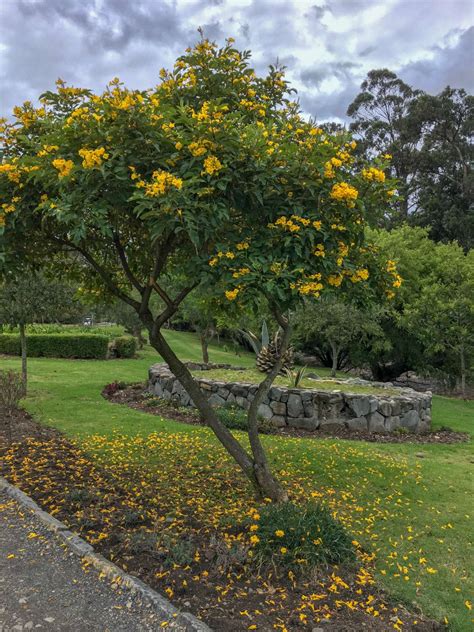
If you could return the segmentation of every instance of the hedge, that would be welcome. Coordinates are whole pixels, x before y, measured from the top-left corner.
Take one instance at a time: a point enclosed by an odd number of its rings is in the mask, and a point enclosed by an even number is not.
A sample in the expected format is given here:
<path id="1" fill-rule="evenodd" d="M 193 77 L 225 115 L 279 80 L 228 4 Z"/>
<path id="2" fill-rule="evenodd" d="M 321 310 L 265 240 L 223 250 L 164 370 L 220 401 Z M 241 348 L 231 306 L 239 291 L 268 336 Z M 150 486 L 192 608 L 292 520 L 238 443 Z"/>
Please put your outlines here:
<path id="1" fill-rule="evenodd" d="M 27 334 L 27 353 L 29 357 L 56 357 L 61 358 L 104 359 L 107 357 L 108 349 L 108 336 L 84 334 L 71 335 L 67 334 Z M 10 355 L 20 355 L 21 351 L 19 334 L 0 334 L 0 353 Z"/>
<path id="2" fill-rule="evenodd" d="M 115 338 L 113 344 L 113 348 L 118 358 L 132 358 L 135 356 L 136 350 L 137 345 L 136 340 L 133 336 L 122 336 Z"/>

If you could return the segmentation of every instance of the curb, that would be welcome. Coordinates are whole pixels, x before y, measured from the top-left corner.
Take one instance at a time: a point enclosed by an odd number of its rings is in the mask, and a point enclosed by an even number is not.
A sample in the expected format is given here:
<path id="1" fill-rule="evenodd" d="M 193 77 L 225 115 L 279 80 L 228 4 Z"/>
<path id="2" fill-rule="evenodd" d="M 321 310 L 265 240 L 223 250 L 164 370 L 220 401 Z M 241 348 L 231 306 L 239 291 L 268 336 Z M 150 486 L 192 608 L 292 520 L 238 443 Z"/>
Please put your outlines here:
<path id="1" fill-rule="evenodd" d="M 164 619 L 173 619 L 173 625 L 187 632 L 212 632 L 211 628 L 190 613 L 181 611 L 168 600 L 139 579 L 126 573 L 113 563 L 94 551 L 93 547 L 84 540 L 69 530 L 67 526 L 40 508 L 35 501 L 19 489 L 11 484 L 5 479 L 0 476 L 0 491 L 2 491 L 28 509 L 43 523 L 46 528 L 60 538 L 73 553 L 94 567 L 110 579 L 116 579 L 120 586 L 127 588 L 133 594 L 138 594 L 146 601 L 151 604 L 157 614 Z"/>

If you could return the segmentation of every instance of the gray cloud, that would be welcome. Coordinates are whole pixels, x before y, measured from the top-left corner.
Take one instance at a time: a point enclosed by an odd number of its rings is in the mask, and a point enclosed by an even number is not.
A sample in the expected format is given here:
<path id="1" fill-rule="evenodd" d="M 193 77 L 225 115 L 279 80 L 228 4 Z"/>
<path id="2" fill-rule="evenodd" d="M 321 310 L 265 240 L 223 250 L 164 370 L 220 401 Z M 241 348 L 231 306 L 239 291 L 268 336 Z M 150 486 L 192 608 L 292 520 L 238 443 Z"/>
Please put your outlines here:
<path id="1" fill-rule="evenodd" d="M 206 35 L 221 42 L 227 37 L 235 36 L 239 47 L 251 49 L 256 72 L 264 72 L 267 66 L 277 60 L 288 67 L 288 76 L 298 91 L 301 104 L 307 113 L 320 119 L 344 119 L 347 107 L 356 94 L 365 75 L 372 68 L 387 67 L 398 73 L 405 81 L 430 92 L 438 92 L 447 84 L 472 90 L 473 27 L 471 0 L 249 0 L 246 4 L 239 0 L 0 0 L 0 113 L 7 116 L 14 105 L 27 99 L 35 100 L 41 92 L 52 88 L 58 76 L 71 83 L 99 90 L 117 74 L 132 88 L 144 88 L 157 83 L 159 67 L 170 66 L 178 55 L 198 38 L 197 29 L 201 25 Z"/>

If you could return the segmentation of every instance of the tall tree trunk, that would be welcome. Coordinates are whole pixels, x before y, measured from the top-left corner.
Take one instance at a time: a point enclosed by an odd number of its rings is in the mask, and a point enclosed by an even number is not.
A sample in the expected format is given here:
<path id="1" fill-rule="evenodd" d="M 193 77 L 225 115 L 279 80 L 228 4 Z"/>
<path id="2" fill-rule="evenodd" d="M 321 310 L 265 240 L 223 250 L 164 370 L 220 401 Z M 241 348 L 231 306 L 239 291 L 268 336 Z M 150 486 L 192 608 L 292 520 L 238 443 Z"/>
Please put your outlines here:
<path id="1" fill-rule="evenodd" d="M 192 399 L 202 418 L 210 427 L 220 442 L 241 468 L 250 481 L 259 497 L 267 497 L 276 502 L 286 499 L 286 495 L 269 470 L 262 447 L 263 460 L 259 452 L 259 462 L 249 454 L 226 427 L 222 424 L 186 365 L 178 358 L 166 341 L 161 332 L 157 332 L 150 328 L 150 343 L 167 363 L 170 369 Z"/>
<path id="2" fill-rule="evenodd" d="M 330 342 L 331 346 L 332 358 L 331 377 L 336 377 L 337 368 L 338 364 L 338 358 L 339 352 L 336 344 L 332 342 Z"/>
<path id="3" fill-rule="evenodd" d="M 466 391 L 466 374 L 465 357 L 464 348 L 465 347 L 461 346 L 460 353 L 460 359 L 461 381 L 461 390 L 463 397 L 465 397 Z"/>
<path id="4" fill-rule="evenodd" d="M 20 324 L 19 328 L 20 334 L 21 358 L 22 376 L 23 390 L 25 396 L 27 392 L 27 342 L 25 328 L 25 324 Z"/>
<path id="5" fill-rule="evenodd" d="M 202 352 L 202 356 L 204 364 L 209 364 L 208 344 L 207 331 L 206 329 L 200 331 L 200 339 Z"/>

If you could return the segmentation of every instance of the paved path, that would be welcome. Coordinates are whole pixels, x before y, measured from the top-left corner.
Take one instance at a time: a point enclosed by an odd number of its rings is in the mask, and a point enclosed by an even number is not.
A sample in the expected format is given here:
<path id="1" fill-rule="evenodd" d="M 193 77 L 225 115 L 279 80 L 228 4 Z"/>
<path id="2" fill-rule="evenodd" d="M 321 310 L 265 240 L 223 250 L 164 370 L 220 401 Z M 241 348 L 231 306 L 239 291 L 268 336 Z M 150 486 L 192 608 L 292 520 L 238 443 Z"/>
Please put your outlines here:
<path id="1" fill-rule="evenodd" d="M 0 632 L 18 632 L 26 630 L 34 630 L 74 632 L 106 631 L 115 632 L 145 632 L 150 630 L 179 629 L 173 625 L 162 627 L 161 622 L 150 606 L 142 603 L 139 597 L 133 596 L 129 591 L 111 587 L 110 580 L 100 578 L 97 570 L 84 568 L 81 560 L 70 551 L 59 538 L 45 528 L 35 516 L 0 491 Z"/>

